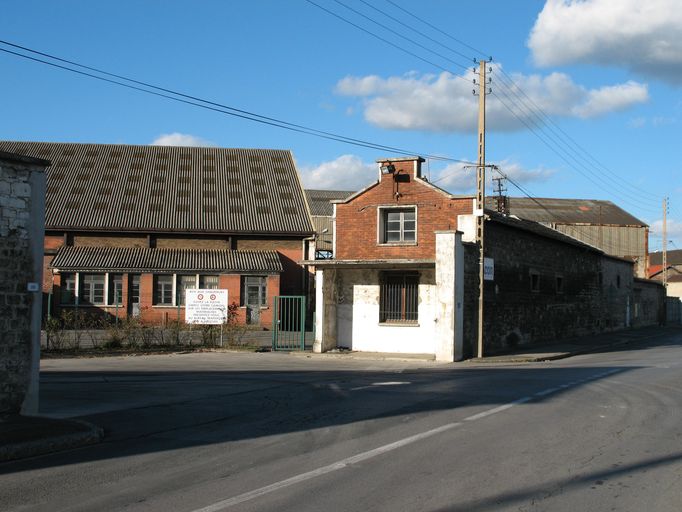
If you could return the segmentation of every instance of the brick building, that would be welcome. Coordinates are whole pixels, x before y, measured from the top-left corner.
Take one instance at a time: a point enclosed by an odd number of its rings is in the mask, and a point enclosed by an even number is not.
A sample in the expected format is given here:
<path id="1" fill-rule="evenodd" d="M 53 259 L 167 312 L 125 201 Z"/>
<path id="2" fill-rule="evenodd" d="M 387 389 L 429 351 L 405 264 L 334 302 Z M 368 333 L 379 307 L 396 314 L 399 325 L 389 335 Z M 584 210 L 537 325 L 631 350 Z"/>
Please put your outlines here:
<path id="1" fill-rule="evenodd" d="M 430 184 L 421 175 L 421 158 L 382 159 L 379 181 L 343 200 L 334 202 L 334 260 L 316 261 L 316 333 L 314 350 L 323 351 L 338 347 L 366 351 L 434 354 L 437 359 L 450 361 L 474 355 L 478 309 L 478 247 L 474 242 L 475 224 L 473 196 L 454 196 Z M 661 322 L 662 287 L 655 283 L 634 278 L 632 260 L 610 256 L 595 247 L 539 223 L 486 211 L 486 256 L 494 270 L 484 284 L 484 353 L 524 344 Z"/>
<path id="2" fill-rule="evenodd" d="M 132 315 L 156 324 L 184 317 L 184 290 L 192 288 L 227 288 L 230 302 L 237 304 L 240 321 L 266 326 L 272 322 L 272 297 L 276 295 L 303 295 L 307 287 L 307 274 L 297 262 L 303 259 L 314 231 L 302 187 L 290 151 L 277 150 L 206 148 L 57 143 L 0 142 L 0 149 L 49 160 L 53 163 L 47 174 L 44 279 L 43 286 L 47 309 L 54 316 L 67 309 L 123 316 Z"/>

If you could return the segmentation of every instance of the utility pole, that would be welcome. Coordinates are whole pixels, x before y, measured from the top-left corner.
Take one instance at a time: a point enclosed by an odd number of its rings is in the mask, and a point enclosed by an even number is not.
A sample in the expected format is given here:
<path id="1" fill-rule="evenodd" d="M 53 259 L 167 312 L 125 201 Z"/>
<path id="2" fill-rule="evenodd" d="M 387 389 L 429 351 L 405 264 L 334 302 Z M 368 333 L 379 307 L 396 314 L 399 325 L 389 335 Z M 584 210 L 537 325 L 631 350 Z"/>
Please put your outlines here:
<path id="1" fill-rule="evenodd" d="M 482 358 L 484 354 L 484 331 L 483 327 L 484 301 L 484 234 L 485 212 L 485 133 L 486 95 L 490 93 L 486 76 L 486 66 L 489 62 L 484 60 L 479 62 L 479 78 L 478 87 L 479 105 L 478 128 L 478 150 L 477 173 L 477 186 L 475 210 L 476 222 L 476 238 L 479 249 L 479 289 L 478 312 L 477 357 Z"/>
<path id="2" fill-rule="evenodd" d="M 503 176 L 493 177 L 492 179 L 495 183 L 494 187 L 497 212 L 504 215 L 509 215 L 508 198 L 505 194 L 507 191 L 503 184 L 505 177 Z"/>
<path id="3" fill-rule="evenodd" d="M 667 295 L 667 220 L 668 198 L 666 197 L 663 201 L 663 234 L 662 257 L 663 285 L 666 290 Z"/>

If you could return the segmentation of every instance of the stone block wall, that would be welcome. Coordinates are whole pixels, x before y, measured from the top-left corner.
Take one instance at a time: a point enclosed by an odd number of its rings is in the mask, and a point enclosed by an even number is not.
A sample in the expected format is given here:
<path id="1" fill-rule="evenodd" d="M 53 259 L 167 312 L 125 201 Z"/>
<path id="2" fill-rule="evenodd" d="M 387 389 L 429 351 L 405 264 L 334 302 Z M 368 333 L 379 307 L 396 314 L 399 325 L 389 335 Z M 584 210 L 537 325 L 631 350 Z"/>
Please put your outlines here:
<path id="1" fill-rule="evenodd" d="M 45 193 L 44 169 L 49 162 L 0 152 L 0 414 L 37 413 L 37 380 L 38 376 L 42 270 L 43 258 L 44 202 Z"/>

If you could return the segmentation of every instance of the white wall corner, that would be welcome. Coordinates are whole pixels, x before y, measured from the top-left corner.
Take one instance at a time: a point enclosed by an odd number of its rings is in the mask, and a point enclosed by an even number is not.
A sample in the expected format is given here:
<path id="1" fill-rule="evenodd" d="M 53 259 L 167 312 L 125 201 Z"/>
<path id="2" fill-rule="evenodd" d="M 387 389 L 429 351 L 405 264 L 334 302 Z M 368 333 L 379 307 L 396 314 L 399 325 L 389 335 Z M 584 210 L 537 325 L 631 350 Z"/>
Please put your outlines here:
<path id="1" fill-rule="evenodd" d="M 464 215 L 458 215 L 458 229 L 462 234 L 461 238 L 463 242 L 476 242 L 476 216 L 471 214 L 466 214 Z"/>

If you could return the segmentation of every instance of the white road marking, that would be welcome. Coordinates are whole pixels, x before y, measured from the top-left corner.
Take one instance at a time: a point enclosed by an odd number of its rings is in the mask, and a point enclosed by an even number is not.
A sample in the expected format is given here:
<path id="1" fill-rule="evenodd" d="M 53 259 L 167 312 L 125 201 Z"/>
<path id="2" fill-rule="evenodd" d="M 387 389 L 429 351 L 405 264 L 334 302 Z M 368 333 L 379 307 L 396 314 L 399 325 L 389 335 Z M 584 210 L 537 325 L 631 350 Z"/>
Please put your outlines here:
<path id="1" fill-rule="evenodd" d="M 537 396 L 545 396 L 566 388 L 570 385 L 577 385 L 601 378 L 624 370 L 622 369 L 614 369 L 596 374 L 589 377 L 566 384 L 546 389 L 536 393 L 467 417 L 460 421 L 445 424 L 439 427 L 416 434 L 362 453 L 351 456 L 333 463 L 251 491 L 226 499 L 214 503 L 203 508 L 197 509 L 191 512 L 217 512 L 276 491 L 347 467 L 370 459 L 453 429 L 462 426 L 464 422 L 475 421 L 502 412 L 520 404 L 530 401 Z M 405 384 L 409 382 L 392 382 L 388 383 L 376 383 L 373 385 L 388 385 Z M 364 386 L 356 389 L 361 389 L 371 386 Z"/>

